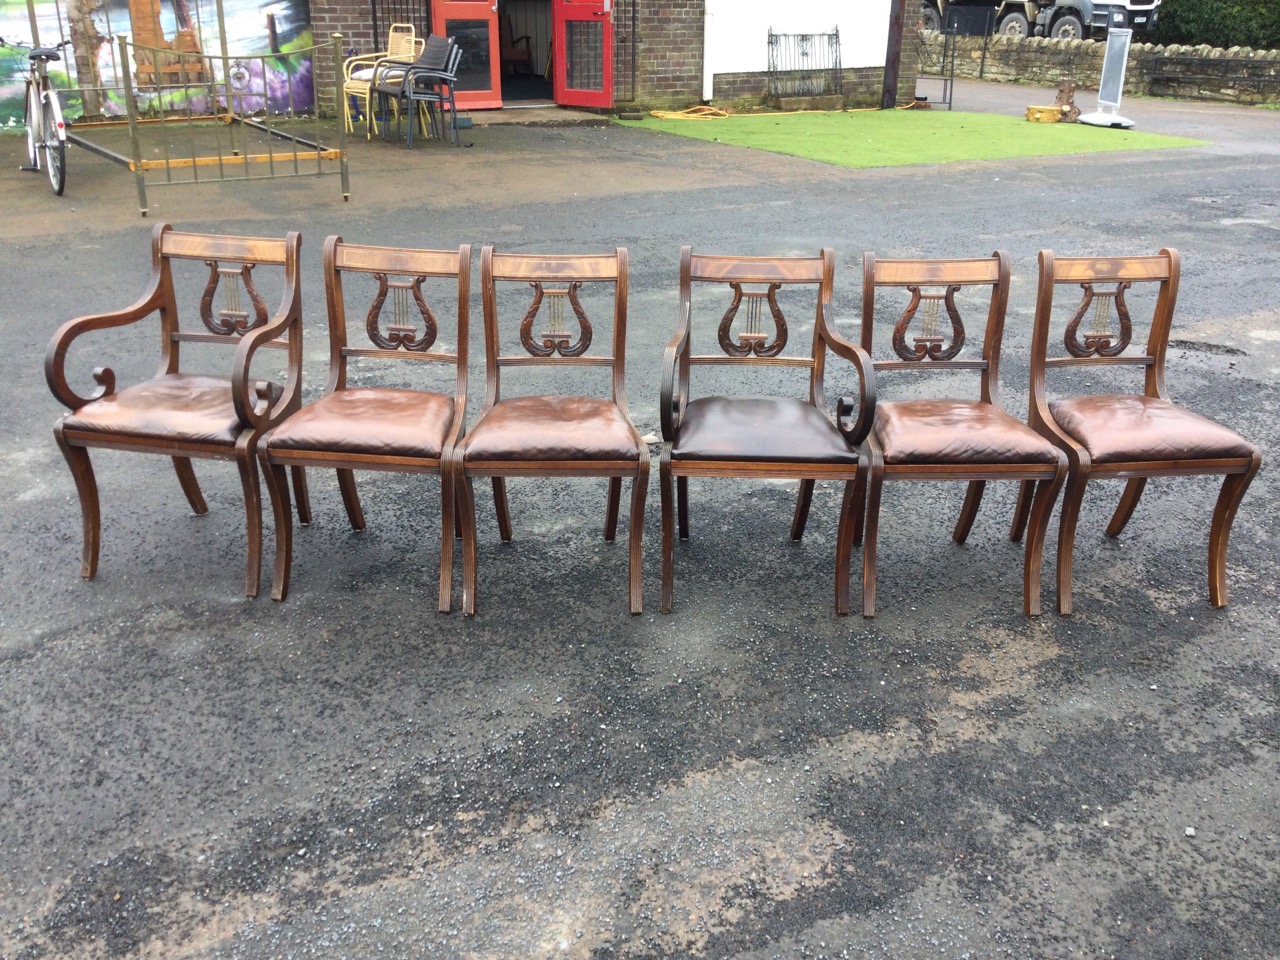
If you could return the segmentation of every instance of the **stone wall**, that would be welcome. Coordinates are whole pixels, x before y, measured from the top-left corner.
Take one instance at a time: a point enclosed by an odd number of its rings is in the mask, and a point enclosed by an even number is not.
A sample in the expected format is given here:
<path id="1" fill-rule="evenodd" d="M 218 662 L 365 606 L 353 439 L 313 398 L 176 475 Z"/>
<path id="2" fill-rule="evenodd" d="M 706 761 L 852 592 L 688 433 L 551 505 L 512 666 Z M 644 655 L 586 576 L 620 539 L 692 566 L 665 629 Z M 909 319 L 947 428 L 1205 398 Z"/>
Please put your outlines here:
<path id="1" fill-rule="evenodd" d="M 1124 84 L 1126 94 L 1175 96 L 1251 104 L 1280 102 L 1280 51 L 1255 51 L 1249 48 L 1221 48 L 1132 44 Z M 956 76 L 1056 86 L 1063 78 L 1073 80 L 1079 88 L 1097 89 L 1105 50 L 1104 41 L 995 36 L 989 37 L 956 37 Z M 921 75 L 937 75 L 941 67 L 943 35 L 929 31 L 920 33 L 911 43 L 918 51 Z"/>

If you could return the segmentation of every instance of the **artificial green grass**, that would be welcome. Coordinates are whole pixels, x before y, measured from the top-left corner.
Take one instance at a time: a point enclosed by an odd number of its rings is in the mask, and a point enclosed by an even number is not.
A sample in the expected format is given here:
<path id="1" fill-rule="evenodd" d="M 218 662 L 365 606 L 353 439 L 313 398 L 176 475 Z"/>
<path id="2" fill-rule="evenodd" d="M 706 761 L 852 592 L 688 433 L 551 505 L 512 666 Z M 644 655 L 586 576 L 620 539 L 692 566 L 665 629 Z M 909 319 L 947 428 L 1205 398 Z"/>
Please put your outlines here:
<path id="1" fill-rule="evenodd" d="M 1127 130 L 1095 127 L 1072 123 L 1039 123 L 998 115 L 915 109 L 904 110 L 777 114 L 740 114 L 721 119 L 697 120 L 647 118 L 641 121 L 623 121 L 628 126 L 800 157 L 851 168 L 868 168 L 964 161 L 1200 146 L 1207 142 Z"/>

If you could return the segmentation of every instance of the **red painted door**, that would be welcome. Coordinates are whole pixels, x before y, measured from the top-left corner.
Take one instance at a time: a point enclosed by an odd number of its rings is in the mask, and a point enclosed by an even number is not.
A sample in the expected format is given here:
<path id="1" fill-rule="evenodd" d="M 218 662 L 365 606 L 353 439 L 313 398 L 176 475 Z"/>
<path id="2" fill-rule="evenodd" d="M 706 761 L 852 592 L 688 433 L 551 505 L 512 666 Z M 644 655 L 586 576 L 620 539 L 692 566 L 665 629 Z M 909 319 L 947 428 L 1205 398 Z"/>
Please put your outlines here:
<path id="1" fill-rule="evenodd" d="M 455 96 L 458 108 L 479 109 L 502 107 L 497 6 L 494 0 L 436 0 L 432 5 L 432 31 L 437 34 L 455 38 L 463 50 Z"/>
<path id="2" fill-rule="evenodd" d="M 553 0 L 553 90 L 555 102 L 562 105 L 608 108 L 613 107 L 613 43 L 612 0 Z"/>

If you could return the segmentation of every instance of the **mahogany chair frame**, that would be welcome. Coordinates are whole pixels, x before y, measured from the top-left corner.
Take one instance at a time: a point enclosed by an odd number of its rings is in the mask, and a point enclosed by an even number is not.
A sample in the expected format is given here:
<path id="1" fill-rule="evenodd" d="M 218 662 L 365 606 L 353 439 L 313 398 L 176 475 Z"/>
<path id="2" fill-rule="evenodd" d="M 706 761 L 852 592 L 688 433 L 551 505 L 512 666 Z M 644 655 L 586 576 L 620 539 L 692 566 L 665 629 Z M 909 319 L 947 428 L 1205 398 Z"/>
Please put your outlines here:
<path id="1" fill-rule="evenodd" d="M 301 410 L 299 418 L 311 411 L 328 421 L 320 435 L 333 433 L 334 412 L 327 412 L 325 400 L 348 390 L 349 360 L 445 365 L 454 367 L 453 393 L 447 404 L 434 403 L 432 409 L 448 410 L 448 417 L 437 425 L 443 440 L 438 456 L 424 455 L 422 430 L 405 444 L 378 419 L 403 418 L 410 392 L 373 387 L 361 389 L 355 409 L 341 407 L 341 442 L 308 441 L 300 418 L 264 438 L 259 454 L 273 509 L 276 532 L 276 551 L 272 595 L 277 601 L 286 599 L 290 581 L 293 533 L 285 466 L 293 467 L 297 477 L 305 467 L 334 468 L 350 526 L 359 533 L 366 526 L 353 471 L 362 470 L 439 475 L 441 528 L 438 610 L 447 614 L 451 608 L 455 513 L 454 476 L 445 466 L 465 425 L 467 391 L 471 246 L 462 244 L 456 251 L 393 248 L 345 243 L 341 236 L 330 236 L 325 243 L 323 260 L 329 330 L 330 357 L 328 381 L 321 401 Z M 373 346 L 349 346 L 344 274 L 371 274 L 380 284 L 363 325 Z M 429 278 L 456 279 L 455 347 L 452 351 L 437 345 L 444 328 L 421 293 L 421 283 Z M 311 512 L 304 485 L 294 483 L 299 492 L 298 514 L 304 524 L 310 523 Z M 298 423 L 300 435 L 287 442 L 280 434 Z M 381 314 L 390 294 L 393 316 L 384 323 Z M 423 401 L 439 401 L 444 395 L 421 392 Z M 410 408 L 412 416 L 421 416 L 421 408 Z"/>
<path id="2" fill-rule="evenodd" d="M 1025 425 L 1005 413 L 999 398 L 999 366 L 1011 275 L 1009 254 L 998 250 L 987 258 L 918 260 L 877 259 L 871 251 L 863 256 L 862 346 L 872 357 L 878 377 L 887 372 L 920 374 L 971 371 L 979 376 L 978 400 L 923 401 L 917 410 L 881 399 L 875 425 L 863 446 L 867 478 L 863 551 L 863 616 L 875 616 L 876 572 L 882 487 L 886 480 L 967 480 L 966 495 L 952 535 L 954 542 L 963 545 L 972 529 L 988 480 L 1019 480 L 1034 488 L 1029 516 L 1016 509 L 1009 539 L 1018 541 L 1028 526 L 1024 554 L 1024 611 L 1029 616 L 1041 613 L 1041 572 L 1045 535 L 1057 495 L 1067 476 L 1067 457 Z M 958 453 L 953 447 L 960 430 L 919 432 L 909 453 L 891 450 L 888 462 L 882 436 L 891 410 L 911 415 L 945 417 L 981 432 L 992 445 Z M 878 288 L 904 288 L 913 296 L 893 328 L 894 359 L 875 359 L 873 348 Z M 965 329 L 953 297 L 963 289 L 978 291 L 986 286 L 990 291 L 980 357 L 964 358 Z M 913 324 L 921 334 L 912 336 Z"/>
<path id="3" fill-rule="evenodd" d="M 674 592 L 675 531 L 678 519 L 680 540 L 689 539 L 688 477 L 797 479 L 801 483 L 791 528 L 791 540 L 800 541 L 806 526 L 815 479 L 846 481 L 836 544 L 835 609 L 840 616 L 849 612 L 850 555 L 861 522 L 854 506 L 854 486 L 860 474 L 856 449 L 869 431 L 875 404 L 875 381 L 870 359 L 862 349 L 836 332 L 826 320 L 833 293 L 834 252 L 826 247 L 815 257 L 752 257 L 695 255 L 690 245 L 681 248 L 679 324 L 664 350 L 660 402 L 663 444 L 660 457 L 660 491 L 662 518 L 662 612 L 671 612 Z M 838 399 L 833 430 L 852 456 L 842 463 L 810 459 L 780 459 L 766 451 L 731 450 L 718 457 L 683 458 L 678 449 L 690 395 L 690 373 L 693 366 L 710 366 L 729 370 L 755 367 L 800 369 L 808 372 L 808 402 L 830 423 L 824 386 L 827 350 L 853 364 L 859 377 L 859 397 Z M 720 341 L 724 355 L 692 354 L 693 295 L 694 283 L 725 285 L 735 290 L 734 302 L 720 322 Z M 812 345 L 808 355 L 784 355 L 787 324 L 774 300 L 774 292 L 785 286 L 813 286 L 816 300 Z M 735 345 L 732 328 L 740 302 L 749 297 L 766 298 L 775 323 L 773 338 L 750 329 Z"/>
<path id="4" fill-rule="evenodd" d="M 505 543 L 513 538 L 505 481 L 507 477 L 549 476 L 609 477 L 604 532 L 606 542 L 615 540 L 623 478 L 632 478 L 629 542 L 629 607 L 632 614 L 642 613 L 642 542 L 649 467 L 649 450 L 630 419 L 625 392 L 626 332 L 629 262 L 627 249 L 619 247 L 609 255 L 538 255 L 497 253 L 491 245 L 481 250 L 481 279 L 485 342 L 486 399 L 477 419 L 452 452 L 463 546 L 463 607 L 465 615 L 475 614 L 477 589 L 477 549 L 473 478 L 486 476 L 491 478 L 500 536 Z M 472 445 L 489 420 L 505 409 L 501 389 L 501 371 L 507 367 L 608 367 L 611 377 L 610 403 L 616 417 L 620 416 L 636 458 L 594 459 L 584 454 L 573 458 L 551 455 L 535 443 L 540 424 L 529 422 L 530 441 L 522 456 L 490 460 L 475 455 Z M 576 300 L 576 289 L 585 284 L 613 287 L 612 337 L 607 353 L 586 353 L 592 326 Z M 502 354 L 498 294 L 498 284 L 522 284 L 534 289 L 534 300 L 520 322 L 521 340 L 527 354 Z M 533 324 L 544 298 L 566 298 L 577 316 L 578 330 L 565 332 L 554 323 L 552 331 L 534 333 Z M 544 396 L 540 399 L 556 404 L 594 398 Z M 557 291 L 545 288 L 547 284 L 562 285 Z"/>
<path id="5" fill-rule="evenodd" d="M 1039 252 L 1039 279 L 1031 357 L 1030 424 L 1065 451 L 1070 467 L 1060 518 L 1057 563 L 1058 610 L 1063 616 L 1072 613 L 1073 558 L 1076 526 L 1089 479 L 1126 479 L 1126 485 L 1105 532 L 1108 537 L 1119 537 L 1134 514 L 1148 478 L 1223 474 L 1224 479 L 1213 514 L 1208 547 L 1208 583 L 1210 603 L 1216 608 L 1227 604 L 1226 559 L 1230 530 L 1241 501 L 1262 463 L 1261 452 L 1211 420 L 1208 425 L 1233 439 L 1239 455 L 1225 456 L 1150 457 L 1135 449 L 1133 457 L 1098 462 L 1055 418 L 1046 392 L 1047 371 L 1086 367 L 1135 367 L 1143 369 L 1144 383 L 1140 396 L 1173 405 L 1165 385 L 1166 354 L 1180 280 L 1181 258 L 1177 250 L 1166 248 L 1154 256 L 1098 257 L 1058 257 L 1050 249 Z M 1122 295 L 1135 284 L 1158 284 L 1156 299 L 1145 348 L 1134 352 L 1130 345 L 1131 321 Z M 1052 321 L 1055 291 L 1064 284 L 1084 289 L 1084 300 L 1063 335 L 1066 356 L 1048 356 L 1049 330 Z M 1114 303 L 1121 329 L 1107 333 L 1088 332 L 1080 339 L 1079 323 L 1094 299 Z M 1027 512 L 1025 488 L 1019 501 L 1019 515 Z M 1115 292 L 1097 291 L 1099 285 L 1115 285 Z"/>
<path id="6" fill-rule="evenodd" d="M 148 289 L 136 303 L 121 310 L 78 317 L 59 327 L 46 350 L 45 377 L 55 398 L 70 410 L 54 427 L 54 436 L 71 469 L 81 506 L 83 529 L 81 577 L 92 580 L 98 569 L 101 521 L 97 485 L 88 451 L 92 447 L 170 456 L 188 503 L 198 516 L 208 511 L 190 461 L 194 458 L 234 461 L 238 467 L 244 495 L 248 541 L 245 595 L 252 597 L 258 594 L 262 543 L 261 502 L 256 450 L 260 437 L 299 407 L 302 335 L 299 271 L 300 233 L 290 232 L 284 239 L 206 235 L 178 231 L 159 223 L 152 232 L 152 278 Z M 154 378 L 129 389 L 135 393 L 158 388 L 141 418 L 182 417 L 184 411 L 164 409 L 165 392 L 180 394 L 189 383 L 179 366 L 182 343 L 223 344 L 236 348 L 224 387 L 238 424 L 230 438 L 199 439 L 177 433 L 169 436 L 154 426 L 131 432 L 128 420 L 118 420 L 112 429 L 93 428 L 94 417 L 123 405 L 112 368 L 99 366 L 91 374 L 99 387 L 86 397 L 78 394 L 67 381 L 66 359 L 73 342 L 83 334 L 131 325 L 158 315 L 161 361 Z M 205 331 L 182 330 L 172 272 L 173 260 L 203 261 L 212 271 L 200 308 Z M 287 381 L 281 386 L 251 379 L 251 360 L 261 347 L 287 350 Z M 281 304 L 270 316 L 249 279 L 252 268 L 278 266 L 284 274 Z M 214 312 L 215 289 L 224 281 L 247 288 L 251 309 L 239 310 L 240 286 L 226 310 Z"/>

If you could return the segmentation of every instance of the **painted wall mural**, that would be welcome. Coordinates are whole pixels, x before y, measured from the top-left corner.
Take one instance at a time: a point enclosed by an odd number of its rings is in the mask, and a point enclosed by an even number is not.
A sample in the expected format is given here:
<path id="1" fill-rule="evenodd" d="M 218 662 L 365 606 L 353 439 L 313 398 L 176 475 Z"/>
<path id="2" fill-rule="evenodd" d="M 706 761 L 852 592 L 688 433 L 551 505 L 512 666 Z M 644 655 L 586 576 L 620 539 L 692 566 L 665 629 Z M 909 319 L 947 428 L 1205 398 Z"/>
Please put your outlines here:
<path id="1" fill-rule="evenodd" d="M 62 63 L 51 64 L 50 74 L 69 116 L 122 116 L 125 112 L 117 36 L 128 36 L 140 49 L 134 49 L 129 67 L 142 110 L 189 110 L 199 115 L 229 105 L 238 112 L 310 112 L 314 103 L 309 0 L 30 0 L 0 0 L 0 36 L 10 42 L 31 43 L 30 11 L 34 11 L 41 44 L 46 45 L 70 38 Z M 27 50 L 0 48 L 0 127 L 22 127 Z M 223 67 L 220 21 L 225 25 L 228 63 Z"/>

